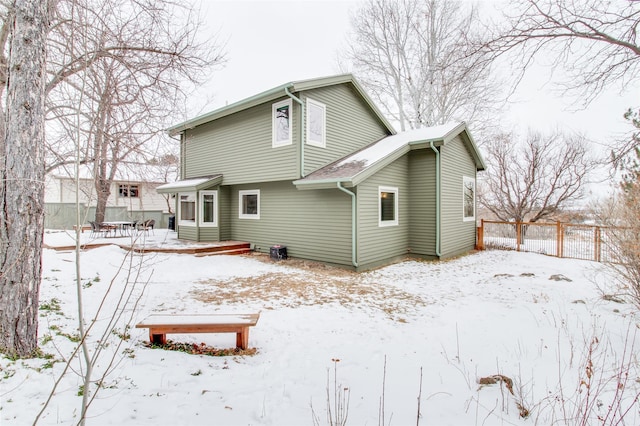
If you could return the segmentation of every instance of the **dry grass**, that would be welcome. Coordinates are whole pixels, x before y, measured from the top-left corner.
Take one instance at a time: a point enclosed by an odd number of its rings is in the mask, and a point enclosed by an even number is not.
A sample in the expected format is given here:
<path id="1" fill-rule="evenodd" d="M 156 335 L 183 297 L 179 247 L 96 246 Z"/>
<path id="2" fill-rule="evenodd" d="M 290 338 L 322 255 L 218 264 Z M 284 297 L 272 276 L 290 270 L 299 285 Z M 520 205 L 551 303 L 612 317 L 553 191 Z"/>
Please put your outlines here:
<path id="1" fill-rule="evenodd" d="M 269 273 L 258 276 L 236 278 L 229 280 L 222 280 L 213 278 L 199 281 L 197 289 L 191 292 L 192 297 L 203 302 L 220 305 L 239 304 L 250 302 L 260 302 L 266 310 L 281 307 L 292 307 L 327 304 L 339 304 L 347 307 L 363 309 L 371 308 L 385 312 L 390 318 L 402 322 L 407 320 L 402 316 L 414 312 L 417 308 L 426 306 L 427 302 L 421 297 L 390 286 L 369 281 L 367 274 L 361 274 L 315 262 L 294 259 L 290 259 L 283 263 L 289 271 L 285 272 Z M 259 260 L 269 261 L 266 256 Z"/>

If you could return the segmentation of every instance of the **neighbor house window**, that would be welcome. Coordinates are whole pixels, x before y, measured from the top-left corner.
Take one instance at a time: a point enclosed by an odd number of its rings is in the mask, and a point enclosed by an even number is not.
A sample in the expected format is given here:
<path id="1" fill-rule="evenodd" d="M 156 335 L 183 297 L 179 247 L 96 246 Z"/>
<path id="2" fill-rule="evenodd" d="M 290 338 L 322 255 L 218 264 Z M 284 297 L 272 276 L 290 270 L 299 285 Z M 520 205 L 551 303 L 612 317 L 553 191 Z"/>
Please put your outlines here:
<path id="1" fill-rule="evenodd" d="M 463 221 L 470 221 L 475 220 L 475 179 L 470 177 L 464 176 L 463 179 Z"/>
<path id="2" fill-rule="evenodd" d="M 245 190 L 243 191 L 239 191 L 239 218 L 244 219 L 260 219 L 260 190 Z"/>
<path id="3" fill-rule="evenodd" d="M 118 195 L 119 197 L 130 198 L 138 198 L 139 196 L 139 185 L 119 184 L 118 191 Z"/>
<path id="4" fill-rule="evenodd" d="M 326 145 L 326 106 L 323 104 L 307 98 L 307 144 L 324 148 Z"/>
<path id="5" fill-rule="evenodd" d="M 200 226 L 217 227 L 217 191 L 201 191 L 199 195 L 200 210 L 199 221 Z"/>
<path id="6" fill-rule="evenodd" d="M 196 196 L 195 192 L 191 193 L 180 193 L 179 196 L 178 220 L 180 225 L 195 226 L 196 214 Z"/>
<path id="7" fill-rule="evenodd" d="M 292 105 L 291 98 L 274 104 L 272 106 L 272 146 L 276 147 L 288 145 L 292 144 L 292 125 L 291 121 Z"/>
<path id="8" fill-rule="evenodd" d="M 387 187 L 381 186 L 379 189 L 379 226 L 393 226 L 398 225 L 398 188 L 394 187 Z"/>

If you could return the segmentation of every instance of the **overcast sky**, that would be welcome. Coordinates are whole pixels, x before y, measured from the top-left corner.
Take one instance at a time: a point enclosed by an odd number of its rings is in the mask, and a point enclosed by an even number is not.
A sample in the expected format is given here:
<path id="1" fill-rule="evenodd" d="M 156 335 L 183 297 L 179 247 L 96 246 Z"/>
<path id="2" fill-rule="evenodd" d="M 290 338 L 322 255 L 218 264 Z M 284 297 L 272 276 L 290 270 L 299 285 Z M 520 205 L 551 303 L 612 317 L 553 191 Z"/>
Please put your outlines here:
<path id="1" fill-rule="evenodd" d="M 337 52 L 344 44 L 350 29 L 350 15 L 363 1 L 326 0 L 322 1 L 254 1 L 236 0 L 232 1 L 202 0 L 202 11 L 209 31 L 218 33 L 219 40 L 225 41 L 228 61 L 224 69 L 214 73 L 212 79 L 202 90 L 202 95 L 207 97 L 206 107 L 202 102 L 191 112 L 192 116 L 206 112 L 291 81 L 338 74 Z M 515 102 L 507 106 L 504 116 L 495 116 L 508 128 L 514 126 L 524 129 L 546 130 L 557 126 L 583 132 L 598 141 L 604 141 L 629 130 L 622 117 L 627 107 L 640 104 L 640 89 L 623 95 L 609 92 L 594 101 L 587 110 L 575 112 L 568 111 L 576 100 L 561 99 L 550 87 L 546 73 L 538 70 L 530 76 L 520 88 Z M 485 0 L 481 7 L 490 9 L 492 1 Z"/>

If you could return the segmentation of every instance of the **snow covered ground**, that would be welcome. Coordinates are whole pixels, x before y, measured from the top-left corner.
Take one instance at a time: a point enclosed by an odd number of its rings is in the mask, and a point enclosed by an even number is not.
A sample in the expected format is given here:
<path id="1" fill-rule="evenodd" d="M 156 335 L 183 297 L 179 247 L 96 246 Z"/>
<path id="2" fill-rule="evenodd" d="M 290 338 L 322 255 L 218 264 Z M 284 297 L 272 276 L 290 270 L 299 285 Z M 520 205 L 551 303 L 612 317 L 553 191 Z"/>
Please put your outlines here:
<path id="1" fill-rule="evenodd" d="M 640 424 L 638 358 L 638 315 L 633 305 L 603 300 L 601 291 L 612 292 L 606 273 L 598 263 L 503 251 L 486 251 L 443 262 L 408 261 L 360 274 L 297 260 L 274 262 L 264 255 L 199 257 L 185 254 L 130 254 L 112 245 L 81 252 L 81 273 L 86 319 L 97 317 L 88 344 L 97 360 L 93 375 L 101 384 L 93 386 L 87 424 L 178 425 L 312 425 L 314 413 L 320 424 L 327 424 L 328 393 L 333 414 L 336 393 L 348 399 L 347 425 L 416 425 L 419 405 L 419 425 L 522 425 L 575 424 L 589 412 L 589 425 L 627 410 L 624 424 Z M 32 424 L 75 348 L 78 333 L 74 251 L 44 250 L 39 336 L 42 358 L 15 361 L 0 356 L 0 424 Z M 133 326 L 151 313 L 259 313 L 262 317 L 251 331 L 248 345 L 257 349 L 256 355 L 216 357 L 147 348 L 148 331 Z M 72 424 L 78 422 L 83 368 L 75 358 L 39 420 L 39 424 Z M 235 346 L 233 334 L 169 335 L 170 340 L 228 348 Z M 175 234 L 160 230 L 146 237 L 149 245 L 176 245 Z M 51 246 L 67 246 L 70 236 L 60 232 L 48 232 L 44 242 Z M 479 384 L 498 374 L 504 379 L 495 384 Z M 527 409 L 529 418 L 519 417 Z"/>

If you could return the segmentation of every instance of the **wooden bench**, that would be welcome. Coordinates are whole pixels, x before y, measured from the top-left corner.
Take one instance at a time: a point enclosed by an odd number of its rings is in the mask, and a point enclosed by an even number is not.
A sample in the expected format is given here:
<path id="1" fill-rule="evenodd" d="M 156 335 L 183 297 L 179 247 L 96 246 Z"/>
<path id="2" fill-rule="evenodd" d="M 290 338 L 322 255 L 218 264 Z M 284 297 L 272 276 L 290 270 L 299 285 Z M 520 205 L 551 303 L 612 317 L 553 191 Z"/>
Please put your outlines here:
<path id="1" fill-rule="evenodd" d="M 175 333 L 183 334 L 196 333 L 236 333 L 236 347 L 243 349 L 247 349 L 248 345 L 249 327 L 255 326 L 259 318 L 259 313 L 252 314 L 216 314 L 194 315 L 173 315 L 169 314 L 155 315 L 151 315 L 136 325 L 136 328 L 149 328 L 149 334 L 151 343 L 160 344 L 166 344 L 166 334 Z"/>

